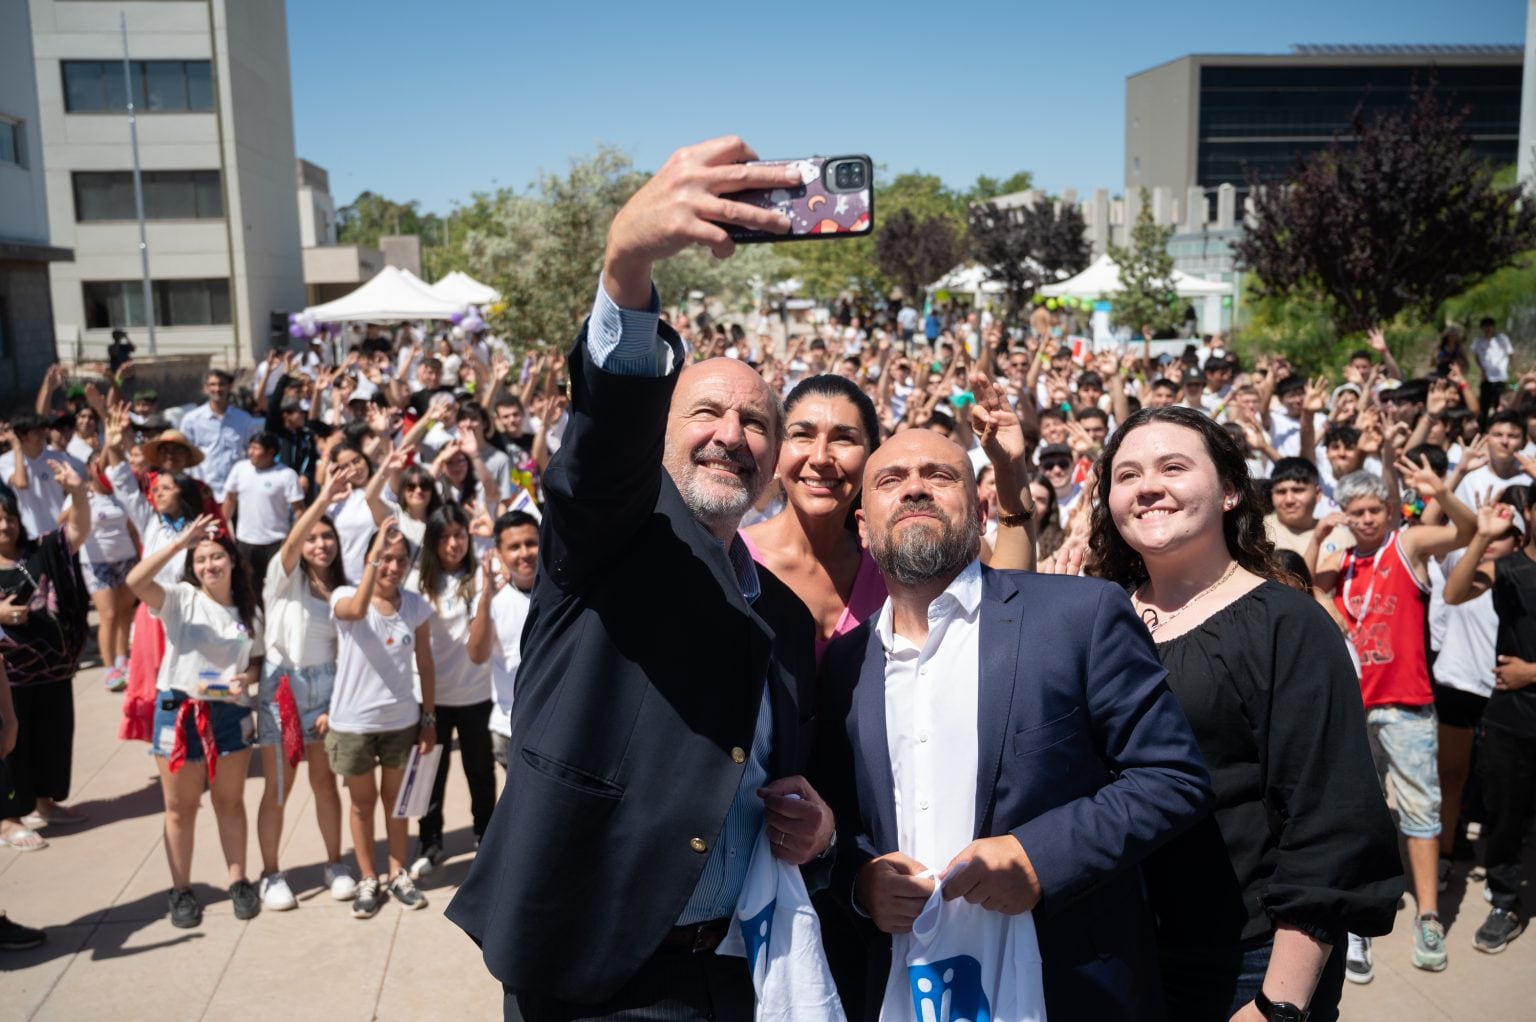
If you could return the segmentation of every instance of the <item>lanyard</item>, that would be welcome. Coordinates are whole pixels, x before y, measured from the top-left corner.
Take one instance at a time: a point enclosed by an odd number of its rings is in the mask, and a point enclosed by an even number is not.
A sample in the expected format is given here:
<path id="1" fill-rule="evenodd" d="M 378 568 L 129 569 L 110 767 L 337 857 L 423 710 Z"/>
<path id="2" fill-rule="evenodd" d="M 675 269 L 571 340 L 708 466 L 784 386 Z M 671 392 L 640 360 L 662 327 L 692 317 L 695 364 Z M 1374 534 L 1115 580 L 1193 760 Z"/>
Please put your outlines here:
<path id="1" fill-rule="evenodd" d="M 1380 560 L 1390 544 L 1396 540 L 1395 534 L 1387 543 L 1382 544 L 1371 557 L 1370 574 L 1370 581 L 1363 598 L 1363 602 L 1359 614 L 1351 614 L 1351 590 L 1355 575 L 1355 569 L 1361 559 L 1352 548 L 1348 551 L 1343 585 L 1344 609 L 1346 617 L 1352 618 L 1352 624 L 1358 629 L 1370 612 L 1372 599 L 1378 575 L 1377 570 Z"/>

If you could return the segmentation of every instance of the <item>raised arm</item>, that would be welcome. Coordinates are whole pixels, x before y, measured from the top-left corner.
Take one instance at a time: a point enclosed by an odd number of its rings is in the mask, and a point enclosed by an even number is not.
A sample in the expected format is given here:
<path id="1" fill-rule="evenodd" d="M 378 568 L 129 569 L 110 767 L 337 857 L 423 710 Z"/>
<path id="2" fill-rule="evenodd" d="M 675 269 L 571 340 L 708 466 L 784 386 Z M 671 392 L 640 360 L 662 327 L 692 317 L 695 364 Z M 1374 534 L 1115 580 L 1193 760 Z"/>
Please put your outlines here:
<path id="1" fill-rule="evenodd" d="M 384 522 L 395 513 L 383 499 L 382 494 L 383 489 L 387 483 L 398 500 L 400 493 L 400 478 L 403 471 L 415 449 L 414 447 L 403 447 L 390 453 L 384 464 L 369 480 L 364 490 L 365 499 L 376 524 L 382 528 Z M 355 473 L 351 484 L 356 485 Z"/>
<path id="2" fill-rule="evenodd" d="M 218 522 L 215 516 L 206 514 L 200 516 L 178 534 L 173 542 L 145 556 L 127 575 L 126 584 L 136 597 L 157 612 L 164 606 L 165 592 L 156 580 L 156 576 L 180 552 L 191 549 L 206 534 L 217 527 Z"/>
<path id="3" fill-rule="evenodd" d="M 988 564 L 995 569 L 1035 570 L 1036 565 L 1036 525 L 1031 514 L 1034 506 L 1030 490 L 1026 440 L 1018 417 L 1001 398 L 991 380 L 985 373 L 977 372 L 972 375 L 970 382 L 976 399 L 972 414 L 978 440 L 994 471 L 999 515 L 999 526 Z M 1003 518 L 1028 514 L 1026 520 L 1007 523 Z"/>
<path id="4" fill-rule="evenodd" d="M 1456 605 L 1469 602 L 1480 596 L 1492 586 L 1495 575 L 1494 564 L 1481 561 L 1488 545 L 1509 529 L 1515 510 L 1510 505 L 1489 503 L 1479 509 L 1476 533 L 1446 579 L 1443 594 L 1447 604 Z"/>
<path id="5" fill-rule="evenodd" d="M 1367 333 L 1368 345 L 1382 357 L 1382 368 L 1385 375 L 1399 381 L 1403 380 L 1404 376 L 1393 355 L 1386 341 L 1383 329 L 1379 326 L 1374 326 Z"/>
<path id="6" fill-rule="evenodd" d="M 1406 554 L 1420 567 L 1425 559 L 1432 556 L 1440 556 L 1467 545 L 1478 529 L 1478 516 L 1447 487 L 1446 482 L 1423 460 L 1416 466 L 1405 458 L 1397 460 L 1397 470 L 1403 480 L 1415 489 L 1426 503 L 1433 499 L 1445 513 L 1450 523 L 1446 525 L 1425 525 L 1404 531 L 1401 540 Z"/>
<path id="7" fill-rule="evenodd" d="M 350 483 L 338 473 L 329 478 L 315 501 L 299 515 L 279 550 L 278 556 L 284 575 L 291 575 L 299 565 L 304 541 L 310 531 L 326 513 L 327 509 L 332 502 L 340 498 L 343 492 L 350 489 Z"/>
<path id="8" fill-rule="evenodd" d="M 486 552 L 481 564 L 482 588 L 470 626 L 467 645 L 469 659 L 476 664 L 483 664 L 490 661 L 494 629 L 491 607 L 494 598 L 505 583 L 505 576 L 499 575 L 494 570 L 497 555 L 494 550 Z"/>
<path id="9" fill-rule="evenodd" d="M 88 489 L 78 474 L 67 462 L 59 461 L 54 464 L 54 476 L 69 495 L 69 516 L 63 526 L 71 552 L 78 552 L 90 534 L 92 518 L 89 505 L 90 497 Z"/>
<path id="10" fill-rule="evenodd" d="M 340 621 L 355 621 L 363 619 L 366 615 L 375 587 L 379 558 L 398 532 L 396 518 L 386 518 L 379 526 L 376 536 L 367 554 L 363 573 L 353 594 L 334 603 L 333 616 Z M 425 643 L 430 647 L 430 634 Z"/>

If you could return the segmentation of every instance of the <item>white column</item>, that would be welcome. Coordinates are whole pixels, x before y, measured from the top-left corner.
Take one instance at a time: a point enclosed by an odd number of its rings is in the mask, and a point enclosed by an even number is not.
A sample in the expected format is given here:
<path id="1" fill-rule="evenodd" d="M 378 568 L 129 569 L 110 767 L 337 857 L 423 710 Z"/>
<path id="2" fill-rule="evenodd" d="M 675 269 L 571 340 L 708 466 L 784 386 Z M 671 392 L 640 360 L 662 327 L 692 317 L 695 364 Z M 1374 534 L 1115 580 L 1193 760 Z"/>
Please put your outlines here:
<path id="1" fill-rule="evenodd" d="M 1518 179 L 1529 188 L 1536 177 L 1536 0 L 1528 0 L 1517 157 Z"/>

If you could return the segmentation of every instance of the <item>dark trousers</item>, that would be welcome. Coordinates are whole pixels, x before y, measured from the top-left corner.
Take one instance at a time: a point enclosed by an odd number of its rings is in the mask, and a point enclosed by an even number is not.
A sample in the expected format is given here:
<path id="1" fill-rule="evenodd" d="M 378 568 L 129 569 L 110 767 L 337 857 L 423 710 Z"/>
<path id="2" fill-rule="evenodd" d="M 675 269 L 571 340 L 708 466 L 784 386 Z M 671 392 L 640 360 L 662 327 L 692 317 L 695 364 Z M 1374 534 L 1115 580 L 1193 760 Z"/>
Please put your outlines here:
<path id="1" fill-rule="evenodd" d="M 495 764 L 488 724 L 493 702 L 489 701 L 460 707 L 435 706 L 437 740 L 444 750 L 435 776 L 428 810 L 419 820 L 419 836 L 422 849 L 442 844 L 444 798 L 449 771 L 453 736 L 457 732 L 460 755 L 471 798 L 473 832 L 478 840 L 484 833 L 495 805 Z"/>
<path id="2" fill-rule="evenodd" d="M 1483 831 L 1488 889 L 1495 907 L 1514 912 L 1520 912 L 1519 891 L 1521 879 L 1519 857 L 1524 837 L 1531 827 L 1536 808 L 1536 742 L 1496 726 L 1486 726 L 1480 753 L 1479 769 L 1487 818 Z"/>
<path id="3" fill-rule="evenodd" d="M 1487 380 L 1481 380 L 1479 386 L 1479 420 L 1482 428 L 1486 430 L 1489 417 L 1499 410 L 1499 402 L 1507 390 L 1508 384 L 1504 382 L 1491 382 Z"/>
<path id="4" fill-rule="evenodd" d="M 252 544 L 236 541 L 237 550 L 250 568 L 253 591 L 259 598 L 263 592 L 265 576 L 271 560 L 281 548 L 281 542 L 266 544 Z"/>
<path id="5" fill-rule="evenodd" d="M 536 995 L 505 992 L 504 1015 L 508 1021 L 519 1017 L 513 1010 L 514 1003 L 524 1022 L 576 1022 L 580 1020 L 624 1020 L 628 1022 L 691 1022 L 698 1019 L 719 1022 L 750 1022 L 754 1018 L 755 992 L 744 958 L 716 955 L 713 951 L 695 952 L 685 948 L 662 948 L 644 963 L 639 972 L 613 996 L 595 1005 L 571 1004 Z"/>
<path id="6" fill-rule="evenodd" d="M 71 682 L 54 682 L 13 687 L 11 691 L 18 725 L 17 743 L 11 754 L 5 758 L 5 783 L 0 788 L 0 818 L 18 818 L 35 811 L 38 796 L 60 802 L 68 798 L 71 781 L 72 751 L 75 715 Z"/>
<path id="7" fill-rule="evenodd" d="M 1264 981 L 1274 944 L 1270 940 L 1247 948 L 1236 945 L 1208 946 L 1172 945 L 1158 948 L 1169 1022 L 1224 1022 L 1256 996 Z M 1341 943 L 1332 949 L 1309 1004 L 1310 1018 L 1316 1022 L 1335 1022 L 1339 1017 L 1338 1008 L 1344 980 L 1345 947 Z"/>

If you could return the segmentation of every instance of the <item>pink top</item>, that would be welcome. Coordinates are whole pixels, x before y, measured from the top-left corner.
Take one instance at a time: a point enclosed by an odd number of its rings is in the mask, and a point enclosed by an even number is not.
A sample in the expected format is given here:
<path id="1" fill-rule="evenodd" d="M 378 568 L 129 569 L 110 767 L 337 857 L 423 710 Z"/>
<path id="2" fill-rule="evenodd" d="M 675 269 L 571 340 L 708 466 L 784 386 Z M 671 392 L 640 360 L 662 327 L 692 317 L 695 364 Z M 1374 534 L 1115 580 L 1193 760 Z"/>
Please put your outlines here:
<path id="1" fill-rule="evenodd" d="M 815 641 L 815 655 L 818 665 L 826 649 L 835 638 L 853 630 L 882 608 L 888 594 L 882 575 L 867 550 L 861 549 L 859 566 L 848 603 L 842 610 L 831 638 L 823 639 L 818 632 Z M 766 566 L 766 562 L 759 548 L 743 531 L 738 534 L 755 562 Z"/>

